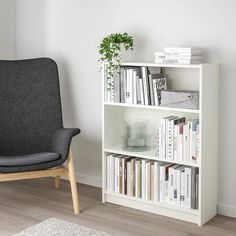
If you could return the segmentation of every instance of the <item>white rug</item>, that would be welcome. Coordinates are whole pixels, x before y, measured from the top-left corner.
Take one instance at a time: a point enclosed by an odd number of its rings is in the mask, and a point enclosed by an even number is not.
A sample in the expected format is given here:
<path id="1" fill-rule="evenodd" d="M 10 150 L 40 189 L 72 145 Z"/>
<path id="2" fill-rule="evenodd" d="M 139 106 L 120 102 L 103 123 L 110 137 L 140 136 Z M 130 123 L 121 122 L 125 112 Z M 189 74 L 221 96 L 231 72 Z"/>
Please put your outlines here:
<path id="1" fill-rule="evenodd" d="M 82 226 L 62 220 L 54 218 L 50 218 L 46 220 L 21 232 L 17 234 L 13 235 L 14 236 L 111 236 L 110 234 L 103 232 L 98 231 L 94 229 Z"/>

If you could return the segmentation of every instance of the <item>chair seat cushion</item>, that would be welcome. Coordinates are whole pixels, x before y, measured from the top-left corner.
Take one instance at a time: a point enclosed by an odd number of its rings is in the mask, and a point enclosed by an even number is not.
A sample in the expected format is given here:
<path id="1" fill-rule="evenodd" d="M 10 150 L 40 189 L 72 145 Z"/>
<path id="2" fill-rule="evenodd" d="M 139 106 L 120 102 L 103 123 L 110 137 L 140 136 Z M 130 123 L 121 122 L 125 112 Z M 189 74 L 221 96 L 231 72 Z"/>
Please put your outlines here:
<path id="1" fill-rule="evenodd" d="M 59 153 L 49 152 L 41 152 L 43 153 L 38 153 L 34 154 L 19 156 L 1 156 L 0 154 L 0 166 L 11 167 L 17 167 L 31 165 L 39 164 L 54 161 L 61 158 Z"/>

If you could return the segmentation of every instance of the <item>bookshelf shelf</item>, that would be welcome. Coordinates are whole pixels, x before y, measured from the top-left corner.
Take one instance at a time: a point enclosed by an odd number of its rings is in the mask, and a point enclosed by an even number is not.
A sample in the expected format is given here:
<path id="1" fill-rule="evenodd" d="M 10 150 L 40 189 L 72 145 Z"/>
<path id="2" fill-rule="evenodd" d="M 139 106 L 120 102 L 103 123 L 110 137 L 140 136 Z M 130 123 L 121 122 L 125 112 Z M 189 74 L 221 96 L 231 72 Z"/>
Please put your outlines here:
<path id="1" fill-rule="evenodd" d="M 128 104 L 124 103 L 109 102 L 105 102 L 104 105 L 107 106 L 117 106 L 122 107 L 139 108 L 144 109 L 155 110 L 175 112 L 179 112 L 188 113 L 199 114 L 199 110 L 189 109 L 174 108 L 170 107 L 157 106 L 145 105 Z"/>
<path id="2" fill-rule="evenodd" d="M 104 67 L 102 73 L 103 80 L 102 89 L 103 93 L 102 102 L 102 137 L 103 141 L 102 160 L 102 177 L 103 181 L 102 192 L 102 201 L 116 204 L 141 210 L 194 223 L 201 226 L 215 216 L 217 212 L 218 192 L 217 184 L 218 174 L 218 118 L 219 66 L 216 64 L 197 64 L 187 65 L 165 64 L 160 64 L 141 62 L 124 62 L 121 66 L 136 67 L 140 67 L 145 66 L 155 73 L 161 67 L 167 75 L 172 89 L 195 90 L 199 90 L 199 110 L 176 108 L 158 106 L 140 105 L 112 102 L 105 102 L 104 90 L 105 74 Z M 153 160 L 193 167 L 199 167 L 199 181 L 198 210 L 190 209 L 171 204 L 164 202 L 156 202 L 113 192 L 107 191 L 107 155 L 110 153 L 125 155 L 145 159 Z M 142 152 L 129 152 L 122 149 L 120 144 L 123 131 L 124 121 L 128 119 L 147 119 L 151 130 L 160 125 L 161 118 L 169 115 L 184 116 L 189 120 L 199 118 L 199 149 L 200 157 L 198 165 L 160 159 L 155 158 L 155 149 Z"/>
<path id="3" fill-rule="evenodd" d="M 197 210 L 185 208 L 177 206 L 163 202 L 157 201 L 159 202 L 155 202 L 150 200 L 144 200 L 140 198 L 129 196 L 122 194 L 112 192 L 108 191 L 105 191 L 105 194 L 108 195 L 117 197 L 121 198 L 126 199 L 140 203 L 148 204 L 149 205 L 155 207 L 160 207 L 173 210 L 178 212 L 182 212 L 196 216 L 200 215 L 199 214 L 199 211 Z"/>
<path id="4" fill-rule="evenodd" d="M 200 166 L 196 164 L 192 164 L 175 161 L 159 159 L 155 156 L 155 150 L 153 149 L 147 150 L 149 151 L 137 152 L 131 152 L 124 150 L 121 148 L 121 144 L 120 144 L 106 148 L 104 148 L 104 152 L 109 153 L 119 154 L 123 155 L 132 156 L 144 159 L 154 160 L 162 162 L 171 163 L 173 163 L 188 166 L 198 167 Z"/>

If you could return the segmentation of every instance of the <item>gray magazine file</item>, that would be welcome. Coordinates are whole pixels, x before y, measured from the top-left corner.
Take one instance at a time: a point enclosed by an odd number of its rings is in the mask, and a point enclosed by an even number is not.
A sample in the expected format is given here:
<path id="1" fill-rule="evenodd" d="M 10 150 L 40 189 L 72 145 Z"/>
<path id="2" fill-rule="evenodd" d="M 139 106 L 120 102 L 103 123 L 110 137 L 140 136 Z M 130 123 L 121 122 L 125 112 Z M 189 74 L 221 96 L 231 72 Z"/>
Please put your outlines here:
<path id="1" fill-rule="evenodd" d="M 194 109 L 199 109 L 199 93 L 198 91 L 180 90 L 162 90 L 161 93 L 161 106 L 173 107 L 175 108 Z"/>

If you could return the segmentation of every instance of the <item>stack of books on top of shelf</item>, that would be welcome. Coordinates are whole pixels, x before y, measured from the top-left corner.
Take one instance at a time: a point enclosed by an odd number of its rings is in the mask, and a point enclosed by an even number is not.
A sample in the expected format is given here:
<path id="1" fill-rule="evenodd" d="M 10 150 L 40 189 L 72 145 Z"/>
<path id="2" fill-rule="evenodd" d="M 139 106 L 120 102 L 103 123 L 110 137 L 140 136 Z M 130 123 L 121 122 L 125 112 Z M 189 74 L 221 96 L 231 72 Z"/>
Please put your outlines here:
<path id="1" fill-rule="evenodd" d="M 180 207 L 184 207 L 190 209 L 198 209 L 199 183 L 199 169 L 196 167 L 189 167 L 177 164 L 163 163 L 156 161 L 121 155 L 117 154 L 107 154 L 106 167 L 107 165 L 107 174 L 106 179 L 108 191 L 133 197 L 140 198 L 144 200 L 150 200 L 158 203 L 158 201 L 173 204 Z"/>
<path id="2" fill-rule="evenodd" d="M 165 50 L 162 52 L 155 52 L 155 63 L 162 64 L 198 64 L 202 63 L 202 52 L 201 50 L 197 48 L 185 47 L 178 47 L 176 48 L 168 47 L 163 49 Z"/>
<path id="3" fill-rule="evenodd" d="M 185 117 L 169 116 L 161 119 L 161 124 L 155 135 L 156 155 L 158 159 L 168 161 L 175 161 L 187 164 L 191 164 L 195 165 L 199 164 L 199 119 L 195 119 L 187 122 Z"/>
<path id="4" fill-rule="evenodd" d="M 151 105 L 157 106 L 160 105 L 160 91 L 166 89 L 167 89 L 166 79 L 162 73 L 156 73 L 154 74 L 149 71 L 148 67 L 142 66 L 144 67 L 121 67 L 118 73 L 116 73 L 114 77 L 110 79 L 109 84 L 112 84 L 108 90 L 107 81 L 105 81 L 105 102 L 118 102 L 130 104 Z"/>

